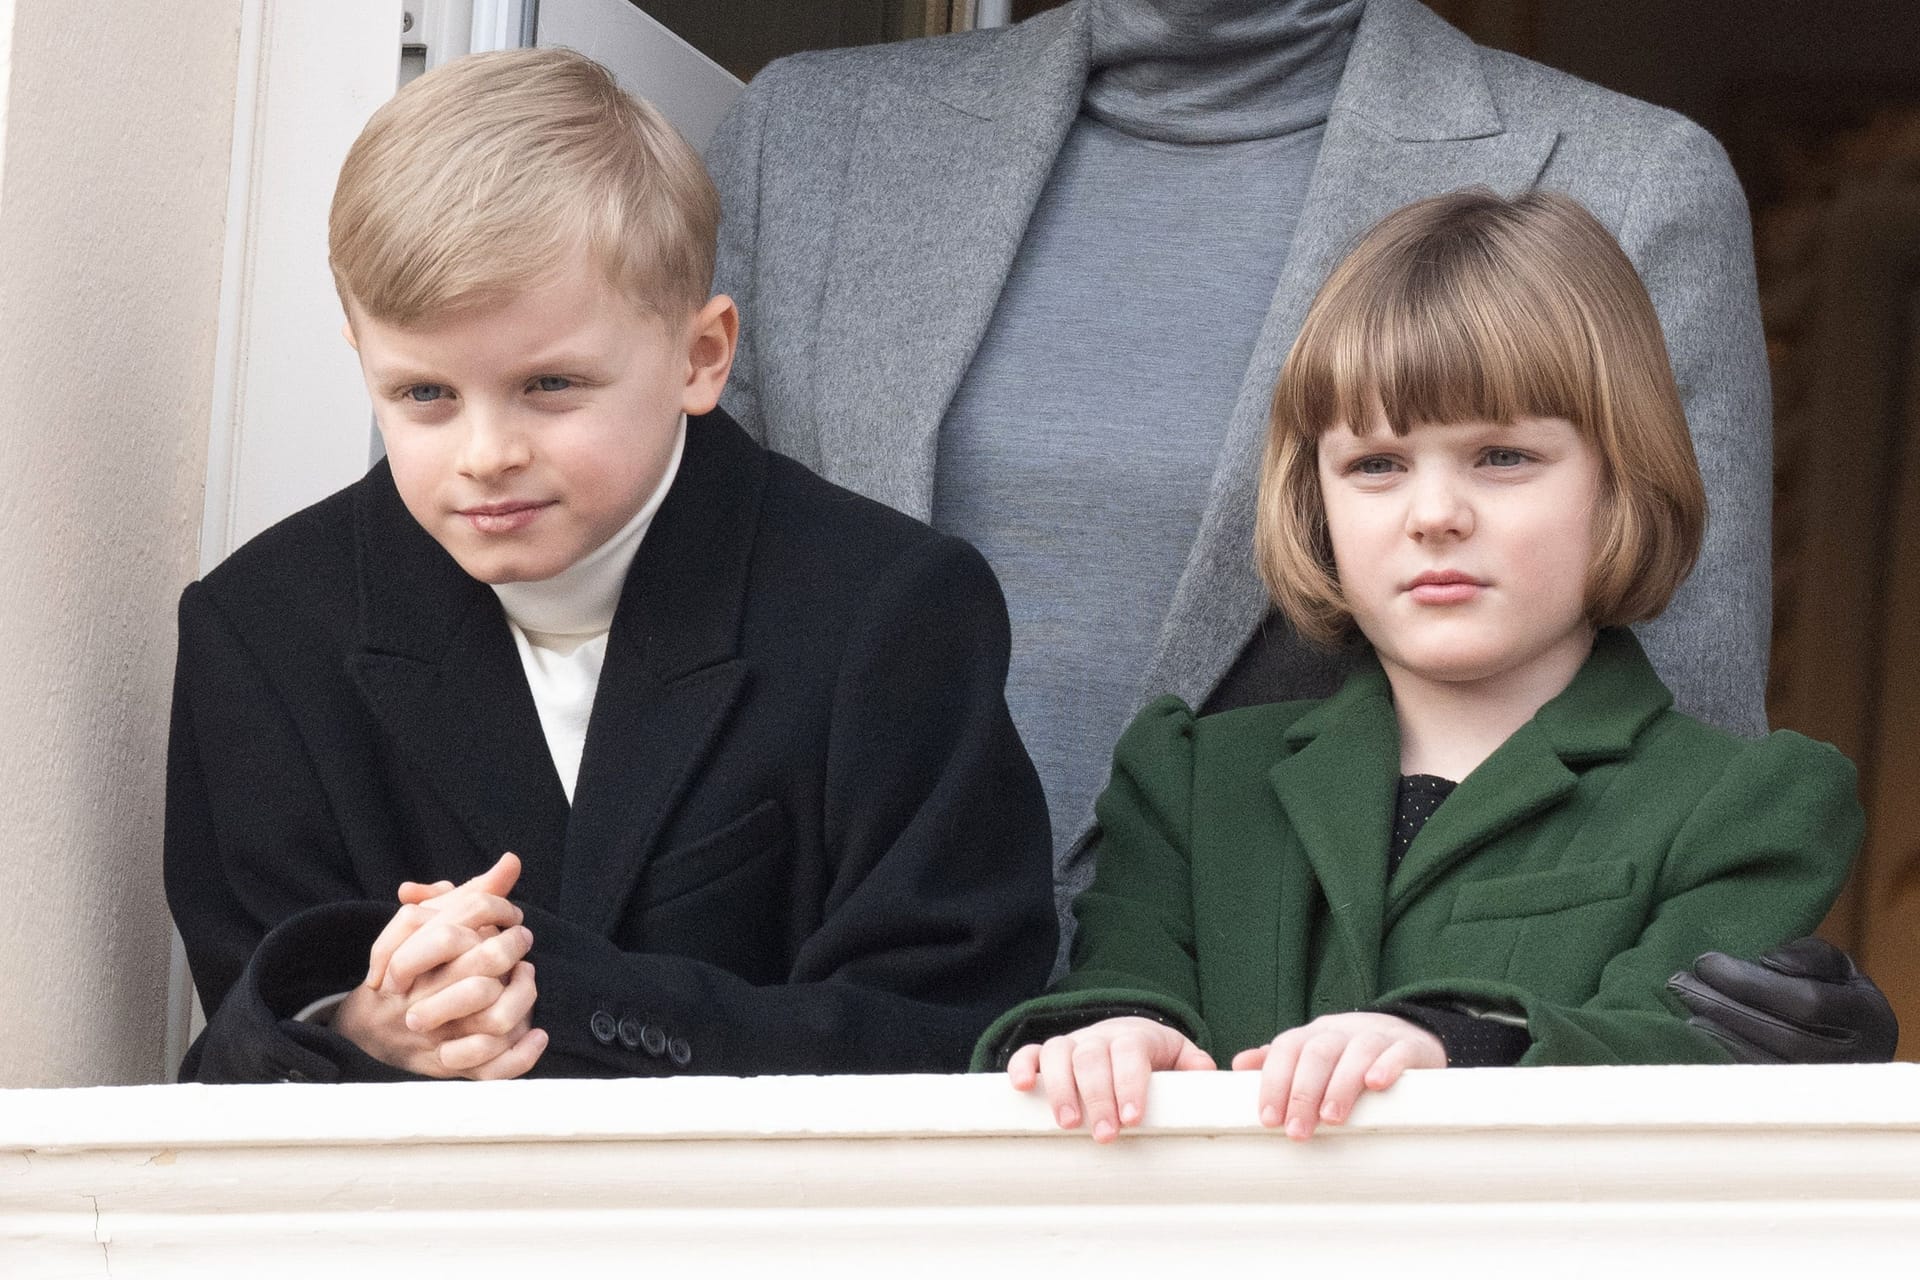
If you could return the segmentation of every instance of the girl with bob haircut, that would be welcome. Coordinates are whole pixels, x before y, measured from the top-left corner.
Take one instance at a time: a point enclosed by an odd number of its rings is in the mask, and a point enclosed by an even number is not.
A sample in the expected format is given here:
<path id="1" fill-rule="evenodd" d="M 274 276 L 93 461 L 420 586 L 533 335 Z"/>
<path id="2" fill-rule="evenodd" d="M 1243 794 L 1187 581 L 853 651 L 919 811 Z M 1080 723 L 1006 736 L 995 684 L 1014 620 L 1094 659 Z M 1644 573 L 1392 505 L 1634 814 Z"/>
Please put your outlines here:
<path id="1" fill-rule="evenodd" d="M 1388 1088 L 1406 1069 L 1477 1065 L 1726 1062 L 1730 1054 L 1665 1004 L 1663 980 L 1707 949 L 1753 955 L 1812 929 L 1841 888 L 1863 829 L 1851 765 L 1834 749 L 1786 731 L 1744 741 L 1679 713 L 1627 625 L 1657 616 L 1690 571 L 1703 535 L 1706 502 L 1656 314 L 1630 262 L 1603 226 L 1572 198 L 1542 191 L 1510 200 L 1476 188 L 1408 205 L 1372 228 L 1331 275 L 1311 307 L 1276 389 L 1256 520 L 1256 557 L 1275 600 L 1305 637 L 1352 653 L 1354 672 L 1334 697 L 1198 715 L 1174 697 L 1150 703 L 1124 734 L 1100 805 L 1096 881 L 1078 903 L 1072 971 L 1048 994 L 1010 1010 L 980 1040 L 975 1067 L 1005 1066 L 1015 1089 L 1042 1087 L 1058 1122 L 1106 1142 L 1140 1119 L 1153 1070 L 1259 1070 L 1259 1119 L 1299 1139 L 1346 1118 L 1362 1090 Z"/>

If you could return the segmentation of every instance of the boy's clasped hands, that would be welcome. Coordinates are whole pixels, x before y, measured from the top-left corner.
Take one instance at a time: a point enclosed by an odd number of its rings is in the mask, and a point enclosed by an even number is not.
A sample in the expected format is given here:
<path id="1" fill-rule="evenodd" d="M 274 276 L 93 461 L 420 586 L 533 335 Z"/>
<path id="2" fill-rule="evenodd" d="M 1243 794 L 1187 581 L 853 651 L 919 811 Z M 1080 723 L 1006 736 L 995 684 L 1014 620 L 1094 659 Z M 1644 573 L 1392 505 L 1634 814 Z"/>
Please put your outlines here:
<path id="1" fill-rule="evenodd" d="M 519 908 L 507 899 L 522 872 L 518 857 L 507 852 L 486 872 L 462 884 L 403 882 L 397 894 L 402 905 L 371 946 L 367 976 L 334 1013 L 333 1028 L 376 1059 L 419 1075 L 444 1078 L 507 1079 L 525 1074 L 537 1061 L 549 1041 L 546 1033 L 530 1025 L 536 990 L 533 966 L 525 959 L 534 940 Z"/>
<path id="2" fill-rule="evenodd" d="M 1360 1011 L 1325 1015 L 1233 1056 L 1232 1070 L 1261 1072 L 1257 1112 L 1262 1124 L 1300 1141 L 1311 1137 L 1318 1123 L 1344 1123 L 1363 1090 L 1386 1090 L 1408 1069 L 1443 1068 L 1448 1062 L 1439 1037 L 1407 1020 L 1387 1014 Z M 1141 1016 L 1109 1018 L 1077 1031 L 1019 1048 L 1007 1062 L 1012 1087 L 1025 1093 L 1040 1085 L 1057 1122 L 1069 1130 L 1086 1123 L 1095 1142 L 1109 1142 L 1142 1119 L 1150 1075 L 1157 1070 L 1204 1071 L 1216 1069 L 1212 1057 L 1178 1030 Z"/>

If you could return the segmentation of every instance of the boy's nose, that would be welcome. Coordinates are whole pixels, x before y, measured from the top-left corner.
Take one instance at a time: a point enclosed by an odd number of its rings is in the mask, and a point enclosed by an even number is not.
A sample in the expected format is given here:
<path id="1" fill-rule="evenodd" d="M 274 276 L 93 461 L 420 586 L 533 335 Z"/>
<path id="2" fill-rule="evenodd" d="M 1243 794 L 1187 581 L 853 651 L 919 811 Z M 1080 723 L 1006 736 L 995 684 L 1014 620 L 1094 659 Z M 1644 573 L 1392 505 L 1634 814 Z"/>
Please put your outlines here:
<path id="1" fill-rule="evenodd" d="M 469 409 L 459 460 L 460 474 L 479 481 L 489 481 L 526 466 L 531 457 L 530 444 L 524 432 L 518 430 L 507 415 L 482 408 Z"/>

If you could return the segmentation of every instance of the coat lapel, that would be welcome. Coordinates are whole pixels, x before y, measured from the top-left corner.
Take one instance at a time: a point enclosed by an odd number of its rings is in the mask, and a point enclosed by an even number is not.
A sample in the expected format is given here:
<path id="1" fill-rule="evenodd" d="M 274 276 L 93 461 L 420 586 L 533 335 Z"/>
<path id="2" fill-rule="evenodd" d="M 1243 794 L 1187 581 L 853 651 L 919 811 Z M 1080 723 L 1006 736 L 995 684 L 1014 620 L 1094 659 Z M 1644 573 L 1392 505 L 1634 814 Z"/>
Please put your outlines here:
<path id="1" fill-rule="evenodd" d="M 613 623 L 566 834 L 559 895 L 561 913 L 603 934 L 611 934 L 663 830 L 747 684 L 747 665 L 736 656 L 742 604 L 766 467 L 766 457 L 724 413 L 691 420 L 680 470 L 634 560 Z"/>
<path id="2" fill-rule="evenodd" d="M 1254 506 L 1273 387 L 1314 294 L 1344 251 L 1361 232 L 1396 208 L 1420 198 L 1480 183 L 1510 195 L 1532 187 L 1558 138 L 1556 131 L 1526 131 L 1503 122 L 1485 82 L 1474 44 L 1413 0 L 1370 0 L 1360 25 L 1336 97 L 1292 245 L 1231 417 L 1205 512 L 1142 689 L 1153 694 L 1172 692 L 1200 706 L 1271 609 L 1251 561 Z"/>
<path id="3" fill-rule="evenodd" d="M 1269 781 L 1333 916 L 1334 942 L 1364 1000 L 1376 987 L 1384 915 L 1385 865 L 1398 771 L 1398 733 L 1385 677 L 1376 665 L 1351 678 L 1341 690 L 1288 728 L 1287 738 L 1294 751 L 1270 770 Z M 1304 939 L 1311 925 L 1310 916 L 1300 915 L 1295 933 Z"/>
<path id="4" fill-rule="evenodd" d="M 1601 632 L 1591 655 L 1568 689 L 1547 704 L 1449 795 L 1418 834 L 1388 888 L 1387 923 L 1392 924 L 1416 896 L 1474 851 L 1563 802 L 1577 787 L 1580 768 L 1626 757 L 1643 728 L 1672 703 L 1670 694 L 1656 676 L 1632 633 L 1624 628 Z"/>
<path id="5" fill-rule="evenodd" d="M 822 466 L 825 473 L 922 520 L 931 515 L 938 428 L 989 323 L 1027 226 L 1082 97 L 1088 62 L 1087 7 L 1072 5 L 960 47 L 973 49 L 925 84 L 879 80 L 869 88 L 854 133 L 834 233 L 818 340 Z"/>
<path id="6" fill-rule="evenodd" d="M 504 614 L 491 590 L 468 576 L 404 509 L 384 461 L 363 481 L 355 519 L 363 644 L 348 662 L 363 699 L 410 764 L 454 815 L 473 844 L 472 858 L 463 866 L 432 868 L 433 874 L 458 879 L 477 874 L 503 851 L 518 852 L 524 863 L 520 893 L 543 904 L 555 901 L 568 808 Z"/>

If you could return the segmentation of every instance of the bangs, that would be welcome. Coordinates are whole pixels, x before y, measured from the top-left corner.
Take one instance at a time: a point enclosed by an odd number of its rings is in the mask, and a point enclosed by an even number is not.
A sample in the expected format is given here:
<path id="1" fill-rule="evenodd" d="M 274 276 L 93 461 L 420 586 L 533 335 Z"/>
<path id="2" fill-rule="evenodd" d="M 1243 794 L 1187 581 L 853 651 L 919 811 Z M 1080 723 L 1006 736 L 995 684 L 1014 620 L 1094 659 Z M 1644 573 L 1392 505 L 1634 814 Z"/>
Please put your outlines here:
<path id="1" fill-rule="evenodd" d="M 1338 424 L 1362 435 L 1380 414 L 1397 436 L 1418 425 L 1479 421 L 1503 423 L 1530 416 L 1565 418 L 1589 436 L 1596 420 L 1595 391 L 1603 382 L 1591 319 L 1565 285 L 1504 246 L 1482 226 L 1477 233 L 1438 234 L 1353 257 L 1334 274 L 1306 321 L 1276 391 L 1274 427 L 1305 443 Z"/>

